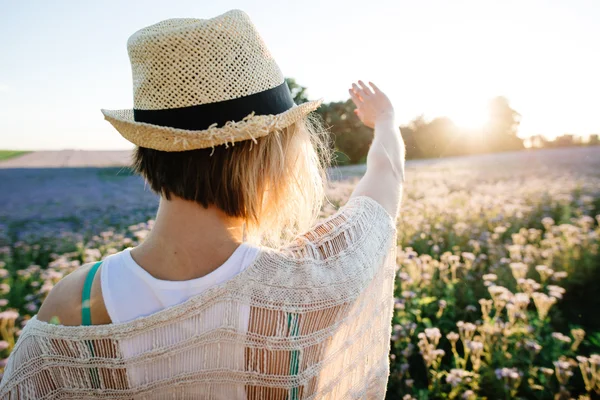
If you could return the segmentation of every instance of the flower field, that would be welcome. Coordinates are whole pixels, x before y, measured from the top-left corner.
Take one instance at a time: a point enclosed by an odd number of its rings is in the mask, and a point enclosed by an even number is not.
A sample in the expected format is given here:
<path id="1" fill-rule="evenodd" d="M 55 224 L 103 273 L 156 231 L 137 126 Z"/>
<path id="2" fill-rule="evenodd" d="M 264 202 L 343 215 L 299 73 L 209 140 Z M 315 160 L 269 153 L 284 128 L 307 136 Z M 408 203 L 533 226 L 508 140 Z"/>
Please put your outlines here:
<path id="1" fill-rule="evenodd" d="M 512 398 L 541 399 L 598 398 L 600 392 L 600 297 L 597 293 L 600 281 L 600 147 L 500 154 L 409 163 L 398 232 L 397 273 L 391 349 L 388 398 L 393 399 L 495 399 Z M 140 242 L 150 229 L 158 201 L 138 177 L 130 175 L 125 169 L 83 169 L 0 170 L 0 356 L 4 364 L 21 330 L 57 281 L 84 263 L 95 261 Z M 333 177 L 322 216 L 331 215 L 348 197 L 364 167 L 356 166 L 331 171 Z"/>

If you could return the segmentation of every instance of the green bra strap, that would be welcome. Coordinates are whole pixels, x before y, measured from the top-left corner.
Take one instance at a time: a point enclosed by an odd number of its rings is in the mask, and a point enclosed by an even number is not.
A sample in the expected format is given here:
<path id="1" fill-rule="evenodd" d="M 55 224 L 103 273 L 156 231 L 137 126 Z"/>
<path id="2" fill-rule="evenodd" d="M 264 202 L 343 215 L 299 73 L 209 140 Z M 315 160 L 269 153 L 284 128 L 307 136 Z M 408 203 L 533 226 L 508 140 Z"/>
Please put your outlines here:
<path id="1" fill-rule="evenodd" d="M 92 325 L 91 316 L 90 306 L 91 290 L 95 275 L 102 262 L 101 260 L 93 265 L 91 269 L 89 270 L 84 283 L 82 294 L 82 325 Z"/>
<path id="2" fill-rule="evenodd" d="M 95 275 L 102 262 L 100 261 L 94 264 L 90 270 L 89 270 L 84 283 L 82 294 L 82 325 L 92 325 L 90 305 L 91 291 Z M 100 388 L 100 381 L 97 368 L 91 368 L 90 371 L 92 387 L 96 388 Z M 91 354 L 93 358 L 95 355 L 94 347 L 92 341 L 86 341 Z"/>
<path id="3" fill-rule="evenodd" d="M 298 319 L 300 315 L 289 313 L 288 316 L 288 328 L 292 337 L 294 336 L 298 336 L 299 330 Z M 290 360 L 290 375 L 297 375 L 299 371 L 299 350 L 292 350 Z M 289 396 L 289 400 L 298 400 L 299 391 L 299 387 L 295 387 L 290 390 Z"/>

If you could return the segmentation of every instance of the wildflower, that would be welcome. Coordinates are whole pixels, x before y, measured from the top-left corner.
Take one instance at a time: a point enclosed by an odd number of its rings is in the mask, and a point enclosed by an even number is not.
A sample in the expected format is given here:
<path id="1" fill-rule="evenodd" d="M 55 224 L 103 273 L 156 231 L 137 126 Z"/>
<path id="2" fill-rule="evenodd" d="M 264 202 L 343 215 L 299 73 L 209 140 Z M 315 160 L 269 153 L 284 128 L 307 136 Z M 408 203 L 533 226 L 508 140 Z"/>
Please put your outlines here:
<path id="1" fill-rule="evenodd" d="M 466 323 L 462 321 L 458 321 L 457 324 L 458 329 L 459 327 L 459 334 L 463 343 L 467 343 L 468 341 L 472 340 L 474 334 L 476 330 L 476 326 L 474 324 L 470 323 Z"/>
<path id="2" fill-rule="evenodd" d="M 444 350 L 436 349 L 437 344 L 441 335 L 438 328 L 428 328 L 424 334 L 424 332 L 419 333 L 418 338 L 419 338 L 418 347 L 427 367 L 430 368 L 437 369 L 441 361 L 441 359 L 445 354 Z"/>
<path id="3" fill-rule="evenodd" d="M 500 286 L 493 286 L 488 288 L 488 290 L 492 298 L 496 311 L 496 315 L 499 315 L 506 304 L 511 298 L 512 294 L 507 288 Z"/>
<path id="4" fill-rule="evenodd" d="M 406 299 L 412 299 L 412 298 L 416 297 L 416 293 L 412 291 L 408 291 L 406 290 L 401 292 L 401 296 L 405 298 Z"/>
<path id="5" fill-rule="evenodd" d="M 568 275 L 568 273 L 564 271 L 558 271 L 560 272 L 555 272 L 552 277 L 552 279 L 557 281 L 566 278 Z"/>
<path id="6" fill-rule="evenodd" d="M 507 314 L 509 319 L 509 321 L 510 325 L 514 325 L 516 322 L 517 318 L 519 314 L 519 309 L 514 304 L 510 303 L 506 305 Z"/>
<path id="7" fill-rule="evenodd" d="M 553 275 L 554 271 L 550 268 L 544 265 L 537 265 L 535 268 L 538 273 L 539 273 L 541 280 L 541 282 L 545 282 L 547 279 Z"/>
<path id="8" fill-rule="evenodd" d="M 576 328 L 571 330 L 571 333 L 574 339 L 574 341 L 571 347 L 571 350 L 576 351 L 579 346 L 583 340 L 585 336 L 586 332 L 582 329 Z"/>
<path id="9" fill-rule="evenodd" d="M 537 310 L 539 319 L 544 320 L 553 304 L 557 303 L 556 302 L 556 298 L 547 296 L 546 294 L 537 292 L 532 293 L 533 300 Z"/>
<path id="10" fill-rule="evenodd" d="M 516 390 L 519 386 L 521 381 L 522 373 L 518 369 L 514 368 L 502 368 L 500 369 L 496 369 L 495 372 L 497 379 L 504 380 L 506 389 L 510 390 L 512 395 L 516 394 Z"/>
<path id="11" fill-rule="evenodd" d="M 454 346 L 458 340 L 459 339 L 459 335 L 455 332 L 451 332 L 447 334 L 446 337 L 451 343 Z"/>
<path id="12" fill-rule="evenodd" d="M 541 366 L 540 371 L 547 377 L 549 377 L 553 375 L 554 374 L 554 370 L 550 368 L 542 367 Z"/>
<path id="13" fill-rule="evenodd" d="M 7 341 L 3 340 L 1 341 L 0 342 L 0 351 L 2 351 L 8 349 L 9 345 L 9 343 Z"/>
<path id="14" fill-rule="evenodd" d="M 405 305 L 404 300 L 398 298 L 394 298 L 394 308 L 398 310 L 403 310 L 405 309 Z"/>
<path id="15" fill-rule="evenodd" d="M 38 306 L 34 303 L 29 303 L 25 305 L 25 309 L 30 312 L 33 313 L 37 312 L 38 308 Z"/>
<path id="16" fill-rule="evenodd" d="M 8 305 L 8 300 L 6 299 L 0 299 L 0 307 L 4 307 Z"/>
<path id="17" fill-rule="evenodd" d="M 571 370 L 572 364 L 564 359 L 560 359 L 562 360 L 554 361 L 553 363 L 555 367 L 555 371 L 558 382 L 563 386 L 567 385 L 569 378 L 574 374 Z"/>
<path id="18" fill-rule="evenodd" d="M 555 221 L 550 217 L 544 217 L 541 221 L 547 231 L 548 230 L 555 224 Z"/>
<path id="19" fill-rule="evenodd" d="M 537 354 L 538 353 L 541 351 L 542 347 L 540 344 L 533 340 L 526 340 L 524 345 L 526 349 L 533 353 Z"/>
<path id="20" fill-rule="evenodd" d="M 493 304 L 492 300 L 480 299 L 479 298 L 479 303 L 481 307 L 481 311 L 483 315 L 484 319 L 489 319 L 489 315 L 491 311 L 492 305 Z"/>
<path id="21" fill-rule="evenodd" d="M 408 273 L 403 271 L 398 273 L 398 278 L 403 281 L 409 281 L 411 279 Z"/>
<path id="22" fill-rule="evenodd" d="M 519 286 L 525 293 L 530 294 L 540 289 L 541 285 L 535 281 L 531 279 L 519 279 L 517 282 Z"/>
<path id="23" fill-rule="evenodd" d="M 471 373 L 463 369 L 451 369 L 447 376 L 446 377 L 446 382 L 450 384 L 453 388 L 461 384 L 463 380 L 463 378 L 472 375 Z"/>
<path id="24" fill-rule="evenodd" d="M 530 298 L 528 294 L 524 293 L 515 293 L 511 300 L 511 302 L 521 310 L 525 310 L 529 304 L 530 302 Z"/>
<path id="25" fill-rule="evenodd" d="M 46 281 L 42 286 L 39 291 L 40 293 L 44 294 L 48 294 L 53 289 L 54 285 L 51 281 Z"/>
<path id="26" fill-rule="evenodd" d="M 476 312 L 477 310 L 477 308 L 473 305 L 469 305 L 465 307 L 465 311 L 470 312 Z"/>
<path id="27" fill-rule="evenodd" d="M 563 296 L 566 291 L 565 290 L 565 289 L 559 286 L 555 285 L 548 285 L 547 288 L 549 292 L 549 295 L 558 299 L 562 299 Z"/>
<path id="28" fill-rule="evenodd" d="M 6 294 L 10 292 L 10 286 L 8 284 L 4 283 L 0 284 L 0 294 Z"/>
<path id="29" fill-rule="evenodd" d="M 476 372 L 479 370 L 481 362 L 481 356 L 483 352 L 484 347 L 483 343 L 479 341 L 474 340 L 469 342 L 468 343 L 468 347 L 471 353 L 471 361 L 473 366 L 473 370 Z"/>
<path id="30" fill-rule="evenodd" d="M 436 316 L 438 319 L 442 317 L 444 311 L 447 306 L 447 304 L 446 300 L 440 300 L 438 303 L 438 310 L 436 314 Z"/>
<path id="31" fill-rule="evenodd" d="M 97 261 L 101 259 L 101 253 L 99 249 L 85 249 L 84 251 L 83 258 L 85 263 L 88 263 Z M 136 231 L 136 235 L 137 237 L 137 233 Z"/>
<path id="32" fill-rule="evenodd" d="M 528 270 L 528 266 L 526 264 L 518 262 L 514 262 L 516 263 L 510 263 L 509 265 L 514 278 L 517 282 L 520 278 L 521 279 L 525 278 L 526 275 Z"/>
<path id="33" fill-rule="evenodd" d="M 438 328 L 426 328 L 425 330 L 425 334 L 429 340 L 431 342 L 436 346 L 437 346 L 441 337 L 441 334 Z"/>
<path id="34" fill-rule="evenodd" d="M 497 275 L 492 273 L 488 274 L 484 274 L 482 278 L 483 278 L 484 281 L 496 281 L 497 279 Z"/>
<path id="35" fill-rule="evenodd" d="M 6 269 L 2 268 L 0 268 L 0 278 L 6 278 L 9 274 L 9 273 Z"/>
<path id="36" fill-rule="evenodd" d="M 472 400 L 476 399 L 476 395 L 472 390 L 468 390 L 464 392 L 461 397 L 464 400 Z"/>
<path id="37" fill-rule="evenodd" d="M 591 390 L 595 389 L 596 384 L 600 378 L 600 372 L 588 357 L 578 356 L 576 358 L 578 362 L 584 382 L 585 387 L 587 392 L 591 392 Z"/>
<path id="38" fill-rule="evenodd" d="M 567 343 L 571 343 L 571 339 L 567 336 L 566 336 L 559 332 L 553 332 L 552 335 L 553 338 L 561 342 Z"/>
<path id="39" fill-rule="evenodd" d="M 15 320 L 19 317 L 19 313 L 15 311 L 11 310 L 6 310 L 8 311 L 0 312 L 0 321 L 5 320 Z"/>

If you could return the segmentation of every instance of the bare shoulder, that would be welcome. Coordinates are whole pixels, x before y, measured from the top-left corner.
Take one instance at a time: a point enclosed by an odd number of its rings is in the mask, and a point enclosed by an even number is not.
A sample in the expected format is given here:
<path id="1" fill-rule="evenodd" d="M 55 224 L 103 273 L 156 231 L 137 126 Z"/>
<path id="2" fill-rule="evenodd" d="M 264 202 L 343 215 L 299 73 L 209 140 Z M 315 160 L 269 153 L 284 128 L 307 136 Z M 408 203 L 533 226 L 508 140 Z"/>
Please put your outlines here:
<path id="1" fill-rule="evenodd" d="M 38 320 L 46 322 L 55 322 L 61 325 L 72 326 L 78 326 L 82 324 L 81 312 L 82 306 L 82 292 L 85 280 L 93 264 L 85 264 L 62 279 L 56 285 L 51 291 L 43 303 L 37 315 Z M 92 322 L 94 325 L 101 324 L 107 324 L 111 322 L 103 302 L 100 280 L 100 272 L 101 266 L 94 278 L 91 293 L 91 306 Z"/>

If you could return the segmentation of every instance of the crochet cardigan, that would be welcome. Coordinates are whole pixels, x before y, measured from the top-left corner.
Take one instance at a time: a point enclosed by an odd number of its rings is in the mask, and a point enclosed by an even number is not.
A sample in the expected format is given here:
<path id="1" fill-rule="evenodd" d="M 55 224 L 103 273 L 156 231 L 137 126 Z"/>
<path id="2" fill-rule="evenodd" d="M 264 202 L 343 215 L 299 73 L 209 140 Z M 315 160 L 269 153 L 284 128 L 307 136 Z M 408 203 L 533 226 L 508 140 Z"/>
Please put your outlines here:
<path id="1" fill-rule="evenodd" d="M 61 326 L 43 322 L 34 317 L 26 324 L 9 358 L 0 388 L 0 399 L 89 399 L 93 398 L 134 399 L 384 399 L 389 372 L 389 354 L 395 270 L 396 230 L 394 221 L 382 206 L 368 196 L 353 197 L 337 212 L 282 249 L 264 249 L 249 267 L 232 279 L 182 303 L 126 323 L 88 326 Z M 249 305 L 250 316 L 247 330 L 236 329 L 240 307 L 227 305 Z M 243 362 L 232 362 L 231 348 L 242 345 Z M 220 303 L 225 311 L 217 316 L 210 314 L 211 306 Z M 132 347 L 131 343 L 147 343 L 143 346 Z M 130 343 L 127 352 L 122 351 L 125 343 Z"/>

